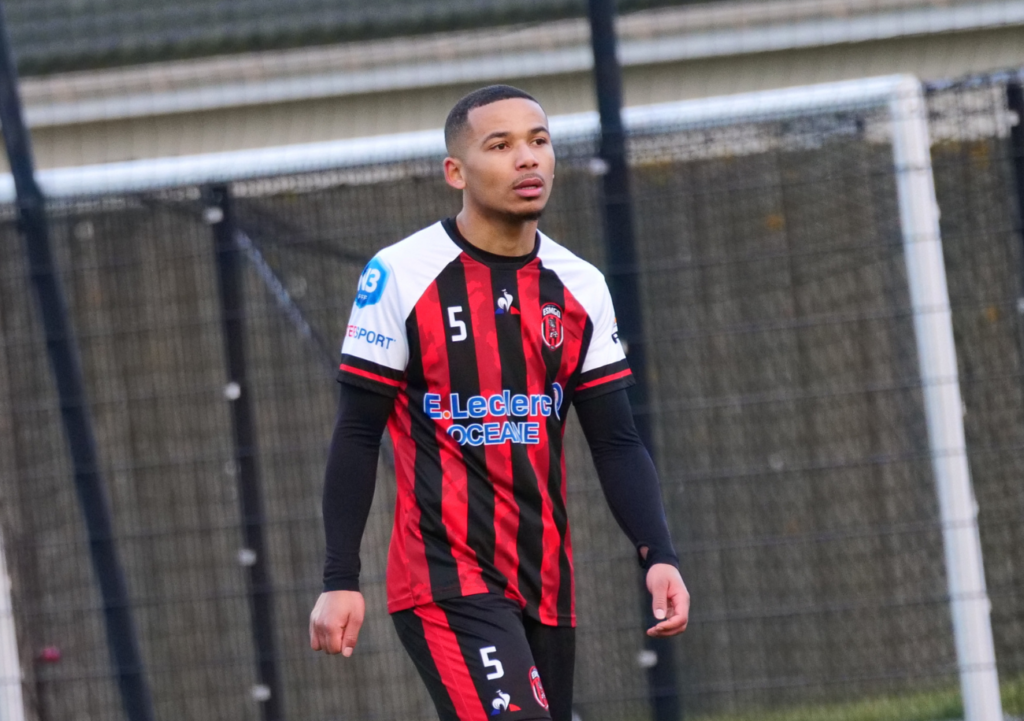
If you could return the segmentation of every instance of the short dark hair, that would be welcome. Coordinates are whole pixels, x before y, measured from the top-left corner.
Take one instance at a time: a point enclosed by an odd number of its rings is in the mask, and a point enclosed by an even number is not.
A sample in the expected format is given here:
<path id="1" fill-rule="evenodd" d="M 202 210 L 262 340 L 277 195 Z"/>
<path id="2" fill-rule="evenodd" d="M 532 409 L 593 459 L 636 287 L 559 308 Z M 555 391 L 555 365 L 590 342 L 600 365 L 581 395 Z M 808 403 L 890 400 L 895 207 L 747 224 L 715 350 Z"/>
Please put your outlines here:
<path id="1" fill-rule="evenodd" d="M 534 97 L 524 91 L 512 86 L 499 84 L 489 86 L 475 90 L 461 98 L 453 107 L 449 113 L 445 125 L 445 143 L 449 154 L 454 155 L 453 151 L 460 137 L 468 127 L 469 123 L 468 118 L 469 112 L 473 109 L 506 99 L 521 98 L 540 104 Z"/>

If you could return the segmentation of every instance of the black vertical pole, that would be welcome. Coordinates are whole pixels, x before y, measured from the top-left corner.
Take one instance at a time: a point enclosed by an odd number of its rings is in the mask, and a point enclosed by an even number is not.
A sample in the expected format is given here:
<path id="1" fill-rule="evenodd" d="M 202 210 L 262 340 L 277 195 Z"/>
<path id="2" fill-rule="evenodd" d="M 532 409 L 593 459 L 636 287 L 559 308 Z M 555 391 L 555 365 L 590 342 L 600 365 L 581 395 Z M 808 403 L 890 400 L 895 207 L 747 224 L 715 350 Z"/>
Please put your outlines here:
<path id="1" fill-rule="evenodd" d="M 1006 91 L 1008 108 L 1016 114 L 1016 121 L 1011 128 L 1010 135 L 1012 158 L 1012 166 L 1014 175 L 1018 213 L 1017 224 L 1018 235 L 1021 241 L 1022 264 L 1019 270 L 1021 278 L 1021 292 L 1024 294 L 1024 89 L 1019 79 L 1008 82 Z M 1018 313 L 1024 312 L 1024 295 L 1018 301 Z"/>
<path id="2" fill-rule="evenodd" d="M 30 136 L 24 123 L 18 88 L 18 79 L 2 4 L 0 5 L 0 121 L 16 191 L 21 231 L 25 239 L 30 275 L 40 309 L 51 367 L 59 394 L 62 421 L 73 464 L 76 489 L 86 526 L 92 564 L 101 592 L 108 645 L 126 716 L 131 721 L 151 721 L 153 717 L 152 702 L 134 626 L 125 576 L 117 555 L 109 502 L 99 469 L 97 448 L 87 404 L 83 375 L 64 298 L 52 256 L 44 198 L 35 180 Z"/>
<path id="3" fill-rule="evenodd" d="M 621 69 L 616 55 L 615 0 L 589 0 L 588 6 L 593 54 L 596 91 L 601 126 L 600 157 L 604 162 L 603 191 L 607 271 L 606 275 L 616 308 L 620 338 L 628 350 L 629 363 L 638 383 L 630 389 L 631 404 L 643 411 L 635 416 L 636 427 L 643 442 L 649 449 L 653 449 L 650 416 L 646 409 L 648 400 L 645 337 L 635 249 L 633 219 L 626 148 L 626 137 L 621 115 L 622 101 Z M 678 721 L 681 717 L 681 707 L 671 639 L 654 639 L 647 637 L 647 648 L 653 652 L 654 665 L 648 669 L 649 696 L 655 721 Z M 656 623 L 651 610 L 651 598 L 642 582 L 642 600 L 646 628 Z"/>
<path id="4" fill-rule="evenodd" d="M 253 639 L 257 657 L 257 671 L 260 690 L 254 697 L 261 703 L 263 721 L 280 721 L 282 714 L 281 688 L 278 677 L 274 632 L 272 586 L 265 550 L 264 530 L 265 518 L 256 449 L 256 436 L 246 375 L 245 336 L 245 315 L 242 271 L 242 252 L 236 240 L 237 233 L 229 191 L 226 186 L 215 186 L 207 190 L 208 216 L 213 228 L 228 382 L 226 397 L 232 402 L 232 421 L 235 449 L 235 463 L 245 547 L 239 557 L 248 569 L 250 609 Z"/>

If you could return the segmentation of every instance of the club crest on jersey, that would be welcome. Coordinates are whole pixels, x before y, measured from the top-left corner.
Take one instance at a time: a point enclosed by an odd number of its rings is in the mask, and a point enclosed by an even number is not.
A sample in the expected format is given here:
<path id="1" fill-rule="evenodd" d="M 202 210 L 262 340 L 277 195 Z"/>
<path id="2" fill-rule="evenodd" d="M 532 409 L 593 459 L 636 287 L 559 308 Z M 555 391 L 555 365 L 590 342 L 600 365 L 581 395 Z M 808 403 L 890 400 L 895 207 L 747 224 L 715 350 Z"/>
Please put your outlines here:
<path id="1" fill-rule="evenodd" d="M 492 706 L 493 710 L 491 714 L 493 716 L 499 715 L 501 712 L 506 711 L 515 712 L 521 710 L 519 706 L 511 703 L 511 698 L 510 694 L 504 693 L 499 688 L 496 698 L 492 700 Z"/>
<path id="2" fill-rule="evenodd" d="M 381 298 L 389 276 L 388 268 L 375 256 L 365 267 L 359 279 L 355 305 L 360 308 L 377 303 Z"/>
<path id="3" fill-rule="evenodd" d="M 547 698 L 541 682 L 540 676 L 535 666 L 530 668 L 529 675 L 530 683 L 535 699 L 540 706 L 548 711 L 549 707 Z"/>
<path id="4" fill-rule="evenodd" d="M 514 297 L 504 288 L 501 295 L 496 299 L 496 307 L 495 315 L 506 314 L 519 315 L 520 311 L 514 307 Z"/>
<path id="5" fill-rule="evenodd" d="M 546 303 L 541 309 L 541 315 L 542 319 L 541 332 L 542 339 L 546 346 L 553 350 L 558 348 L 562 345 L 564 338 L 564 330 L 562 321 L 563 311 L 556 303 Z"/>

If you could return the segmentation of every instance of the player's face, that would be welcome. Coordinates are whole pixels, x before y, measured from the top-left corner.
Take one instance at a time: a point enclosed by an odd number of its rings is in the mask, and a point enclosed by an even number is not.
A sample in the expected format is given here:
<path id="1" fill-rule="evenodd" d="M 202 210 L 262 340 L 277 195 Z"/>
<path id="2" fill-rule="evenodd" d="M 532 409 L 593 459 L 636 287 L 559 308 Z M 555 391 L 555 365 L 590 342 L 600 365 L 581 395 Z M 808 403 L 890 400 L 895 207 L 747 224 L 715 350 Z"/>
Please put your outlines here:
<path id="1" fill-rule="evenodd" d="M 555 161 L 545 114 L 537 102 L 516 98 L 499 101 L 471 110 L 461 159 L 449 168 L 449 183 L 465 192 L 467 203 L 472 203 L 482 210 L 518 220 L 537 220 L 550 197 Z"/>

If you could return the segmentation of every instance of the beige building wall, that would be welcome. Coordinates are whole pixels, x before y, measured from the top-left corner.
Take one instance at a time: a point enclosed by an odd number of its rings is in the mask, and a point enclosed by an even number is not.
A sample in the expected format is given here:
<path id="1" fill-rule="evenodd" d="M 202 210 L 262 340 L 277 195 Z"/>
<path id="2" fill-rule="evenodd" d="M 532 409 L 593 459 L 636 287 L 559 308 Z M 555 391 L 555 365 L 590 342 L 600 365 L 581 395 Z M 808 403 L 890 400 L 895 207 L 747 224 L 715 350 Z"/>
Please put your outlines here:
<path id="1" fill-rule="evenodd" d="M 595 109 L 586 22 L 568 21 L 543 26 L 250 55 L 25 80 L 23 95 L 40 169 L 314 142 L 441 127 L 449 107 L 467 90 L 494 82 L 509 82 L 536 94 L 551 115 Z M 927 81 L 1024 65 L 1024 2 L 965 3 L 918 0 L 786 0 L 772 3 L 729 3 L 640 14 L 619 21 L 626 104 L 637 105 L 896 73 L 911 73 Z"/>

